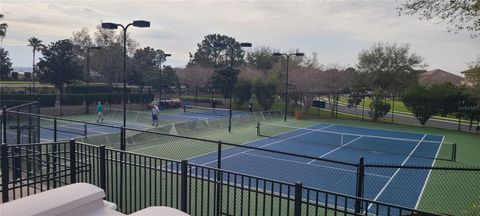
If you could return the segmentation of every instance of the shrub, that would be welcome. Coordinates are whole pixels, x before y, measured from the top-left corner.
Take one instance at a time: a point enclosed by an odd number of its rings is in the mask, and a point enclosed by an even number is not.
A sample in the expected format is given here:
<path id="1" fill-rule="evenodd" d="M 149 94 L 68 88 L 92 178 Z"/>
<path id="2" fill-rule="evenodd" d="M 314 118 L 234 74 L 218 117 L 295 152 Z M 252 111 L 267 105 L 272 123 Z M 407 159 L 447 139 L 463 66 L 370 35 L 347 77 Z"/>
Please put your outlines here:
<path id="1" fill-rule="evenodd" d="M 85 85 L 69 85 L 68 87 L 67 85 L 65 92 L 69 94 L 83 94 L 87 93 L 87 86 Z M 105 93 L 109 94 L 110 90 L 109 86 L 104 85 L 98 86 L 94 85 L 91 85 L 88 87 L 89 93 Z M 111 89 L 111 93 L 123 93 L 123 87 L 112 87 Z M 127 88 L 127 93 L 131 93 L 131 89 Z"/>
<path id="2" fill-rule="evenodd" d="M 370 105 L 370 109 L 369 114 L 373 121 L 376 121 L 384 117 L 390 110 L 390 104 L 385 102 L 385 100 L 383 92 L 381 90 L 377 90 L 375 94 L 372 99 L 373 99 Z"/>
<path id="3" fill-rule="evenodd" d="M 29 95 L 22 94 L 6 94 L 2 95 L 2 100 L 9 100 L 16 101 L 14 100 L 25 101 L 39 101 L 39 105 L 42 107 L 51 107 L 55 106 L 55 103 L 56 95 L 50 94 Z"/>

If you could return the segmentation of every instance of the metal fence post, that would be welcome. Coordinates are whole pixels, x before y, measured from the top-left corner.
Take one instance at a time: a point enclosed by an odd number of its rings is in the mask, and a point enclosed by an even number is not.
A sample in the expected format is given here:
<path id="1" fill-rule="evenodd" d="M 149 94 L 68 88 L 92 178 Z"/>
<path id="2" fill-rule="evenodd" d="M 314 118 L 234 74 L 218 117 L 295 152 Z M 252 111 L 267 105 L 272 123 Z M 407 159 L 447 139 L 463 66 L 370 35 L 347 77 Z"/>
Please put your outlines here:
<path id="1" fill-rule="evenodd" d="M 100 184 L 100 188 L 102 188 L 107 194 L 106 189 L 106 147 L 103 145 L 102 144 L 99 148 L 99 166 Z"/>
<path id="2" fill-rule="evenodd" d="M 16 115 L 16 141 L 17 144 L 21 144 L 21 140 L 20 131 L 21 133 L 20 126 L 20 116 L 18 112 Z"/>
<path id="3" fill-rule="evenodd" d="M 13 176 L 14 174 L 14 179 L 20 179 L 21 177 L 21 158 L 20 156 L 21 152 L 19 147 L 15 145 L 14 150 L 15 156 L 13 159 L 14 166 L 15 168 Z M 17 117 L 16 126 L 16 142 L 17 144 L 21 144 L 21 139 L 20 120 L 20 116 L 17 112 L 16 117 Z"/>
<path id="4" fill-rule="evenodd" d="M 3 126 L 2 130 L 3 128 L 2 134 L 3 132 L 3 143 L 7 143 L 7 110 L 5 106 L 2 109 L 2 122 Z"/>
<path id="5" fill-rule="evenodd" d="M 53 166 L 52 168 L 53 174 L 52 172 L 53 180 L 53 188 L 56 188 L 57 186 L 57 178 L 56 180 L 57 174 L 57 166 L 59 166 L 59 164 L 57 164 L 57 156 L 58 158 L 57 145 L 59 144 L 53 144 L 52 147 L 52 162 Z"/>
<path id="6" fill-rule="evenodd" d="M 9 173 L 8 154 L 8 149 L 7 144 L 2 144 L 1 147 L 1 165 L 2 179 L 1 177 L 2 185 L 2 202 L 5 203 L 9 201 L 9 195 L 8 197 L 9 191 L 8 187 L 9 185 Z"/>
<path id="7" fill-rule="evenodd" d="M 222 159 L 221 156 L 222 149 L 221 151 L 222 143 L 223 142 L 219 141 L 217 147 L 217 173 L 216 177 L 217 181 L 216 194 L 216 209 L 217 215 L 221 215 L 221 207 L 222 201 L 221 203 L 222 197 L 222 181 L 221 162 Z"/>
<path id="8" fill-rule="evenodd" d="M 391 123 L 394 123 L 394 116 L 395 102 L 395 96 L 393 96 L 392 105 L 391 121 Z"/>
<path id="9" fill-rule="evenodd" d="M 54 118 L 54 142 L 57 142 L 57 118 Z"/>
<path id="10" fill-rule="evenodd" d="M 28 115 L 28 142 L 29 144 L 33 143 L 31 137 L 32 139 L 32 116 L 30 115 Z M 28 108 L 28 112 L 31 113 L 32 113 L 32 108 L 30 105 Z"/>
<path id="11" fill-rule="evenodd" d="M 120 137 L 121 135 L 120 140 L 120 150 L 125 151 L 126 149 L 126 138 L 125 140 L 126 136 L 125 134 L 126 130 L 125 132 L 125 127 L 123 127 L 121 128 Z"/>
<path id="12" fill-rule="evenodd" d="M 339 118 L 338 117 L 338 113 L 339 103 L 339 95 L 337 92 L 336 96 L 335 107 L 336 105 L 335 110 L 335 119 Z"/>
<path id="13" fill-rule="evenodd" d="M 294 204 L 294 216 L 300 216 L 301 214 L 302 195 L 302 184 L 301 182 L 298 182 L 296 183 L 295 184 Z"/>
<path id="14" fill-rule="evenodd" d="M 356 192 L 355 207 L 355 211 L 356 213 L 360 213 L 361 211 L 361 202 L 360 198 L 364 197 L 363 196 L 364 186 L 364 176 L 365 170 L 364 159 L 365 158 L 361 157 L 358 164 L 357 173 Z"/>
<path id="15" fill-rule="evenodd" d="M 364 121 L 364 117 L 365 105 L 365 97 L 363 97 L 362 100 L 362 115 L 361 120 Z"/>
<path id="16" fill-rule="evenodd" d="M 187 160 L 182 160 L 181 163 L 181 196 L 180 194 L 181 202 L 181 211 L 187 213 L 187 203 L 188 198 L 187 191 L 187 180 L 188 182 L 187 173 Z"/>
<path id="17" fill-rule="evenodd" d="M 222 141 L 219 141 L 217 144 L 217 168 L 220 169 L 221 169 L 222 152 Z"/>
<path id="18" fill-rule="evenodd" d="M 457 144 L 455 143 L 453 144 L 453 148 L 452 161 L 455 162 L 456 162 L 457 148 Z"/>
<path id="19" fill-rule="evenodd" d="M 76 143 L 74 139 L 71 139 L 69 143 L 70 151 L 70 182 L 71 184 L 76 183 Z"/>

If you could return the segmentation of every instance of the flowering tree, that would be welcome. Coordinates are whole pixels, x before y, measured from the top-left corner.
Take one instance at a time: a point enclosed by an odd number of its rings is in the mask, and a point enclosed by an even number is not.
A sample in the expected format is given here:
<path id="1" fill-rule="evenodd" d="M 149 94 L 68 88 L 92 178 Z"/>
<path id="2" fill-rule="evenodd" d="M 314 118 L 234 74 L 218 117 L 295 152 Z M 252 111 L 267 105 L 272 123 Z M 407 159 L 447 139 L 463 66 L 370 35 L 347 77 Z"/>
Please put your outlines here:
<path id="1" fill-rule="evenodd" d="M 338 104 L 339 96 L 338 92 L 351 88 L 354 82 L 353 76 L 354 78 L 354 71 L 350 70 L 342 70 L 339 66 L 335 66 L 331 68 L 324 71 L 321 76 L 321 82 L 322 90 L 326 93 L 329 104 L 329 108 L 331 112 L 331 117 L 333 117 Z"/>
<path id="2" fill-rule="evenodd" d="M 180 82 L 181 83 L 187 86 L 190 92 L 190 94 L 192 90 L 195 96 L 195 101 L 197 100 L 199 87 L 201 87 L 207 85 L 213 75 L 214 69 L 210 67 L 207 67 L 199 65 L 191 65 L 184 69 L 176 69 L 176 72 L 179 78 Z"/>
<path id="3" fill-rule="evenodd" d="M 300 101 L 304 106 L 305 112 L 307 112 L 312 103 L 314 97 L 311 93 L 315 92 L 320 86 L 322 82 L 322 71 L 318 69 L 311 67 L 303 67 L 300 66 L 293 68 L 289 75 L 289 92 L 295 92 L 290 96 L 296 101 Z"/>

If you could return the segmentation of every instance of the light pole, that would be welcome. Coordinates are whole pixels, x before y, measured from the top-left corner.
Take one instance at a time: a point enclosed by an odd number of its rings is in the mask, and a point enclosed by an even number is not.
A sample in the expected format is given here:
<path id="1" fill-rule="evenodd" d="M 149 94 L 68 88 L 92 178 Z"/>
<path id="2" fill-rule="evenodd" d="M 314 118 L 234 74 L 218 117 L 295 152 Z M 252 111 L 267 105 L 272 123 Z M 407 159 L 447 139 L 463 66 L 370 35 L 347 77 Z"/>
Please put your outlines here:
<path id="1" fill-rule="evenodd" d="M 228 86 L 230 87 L 229 108 L 229 122 L 228 131 L 231 132 L 232 111 L 232 103 L 233 89 L 233 85 L 232 81 L 233 77 L 233 70 L 234 52 L 236 47 L 235 45 L 237 44 L 229 45 L 219 42 L 215 42 L 214 45 L 215 47 L 224 48 L 230 49 L 230 55 L 231 53 L 230 60 L 230 75 L 228 78 Z M 252 43 L 244 42 L 245 43 L 240 43 L 240 47 L 251 47 L 252 45 Z"/>
<path id="2" fill-rule="evenodd" d="M 148 21 L 141 20 L 137 20 L 130 23 L 125 26 L 115 23 L 102 23 L 101 26 L 104 29 L 112 29 L 110 30 L 116 29 L 120 26 L 123 30 L 123 42 L 124 46 L 123 55 L 123 127 L 126 127 L 126 75 L 126 40 L 127 34 L 126 34 L 128 27 L 132 26 L 136 27 L 145 28 L 150 27 L 150 22 Z"/>
<path id="3" fill-rule="evenodd" d="M 300 53 L 296 52 L 298 53 L 289 53 L 291 54 L 283 53 L 273 53 L 273 56 L 286 56 L 287 60 L 286 65 L 286 71 L 285 88 L 285 100 L 284 117 L 284 121 L 286 122 L 288 107 L 288 76 L 289 64 L 289 60 L 290 56 L 300 56 L 298 57 L 304 56 L 304 53 Z"/>
<path id="4" fill-rule="evenodd" d="M 86 61 L 87 67 L 87 77 L 86 75 L 87 86 L 86 91 L 87 89 L 85 102 L 86 104 L 86 114 L 89 114 L 89 97 L 90 91 L 89 87 L 90 77 L 90 51 L 93 50 L 99 50 L 102 48 L 100 47 L 94 46 L 91 46 L 87 47 L 87 63 Z"/>
<path id="5" fill-rule="evenodd" d="M 153 62 L 159 66 L 159 104 L 161 99 L 162 93 L 162 75 L 161 77 L 162 69 L 162 61 L 166 61 L 166 57 L 170 57 L 171 55 L 172 54 L 162 53 L 158 53 L 153 61 Z"/>

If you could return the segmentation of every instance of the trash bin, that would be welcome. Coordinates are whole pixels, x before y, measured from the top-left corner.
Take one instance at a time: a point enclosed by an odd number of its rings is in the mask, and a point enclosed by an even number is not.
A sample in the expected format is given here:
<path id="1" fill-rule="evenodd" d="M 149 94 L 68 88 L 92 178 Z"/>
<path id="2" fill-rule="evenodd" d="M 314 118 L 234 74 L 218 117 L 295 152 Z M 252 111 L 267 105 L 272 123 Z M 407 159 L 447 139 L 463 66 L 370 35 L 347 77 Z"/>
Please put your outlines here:
<path id="1" fill-rule="evenodd" d="M 295 114 L 296 119 L 300 120 L 303 119 L 303 115 L 304 113 L 300 111 L 296 111 Z"/>

